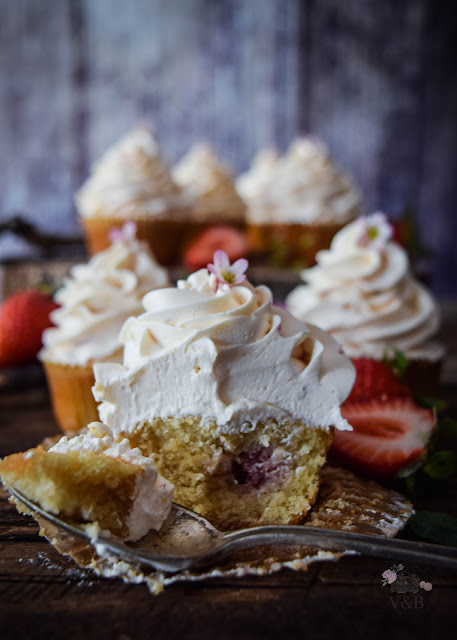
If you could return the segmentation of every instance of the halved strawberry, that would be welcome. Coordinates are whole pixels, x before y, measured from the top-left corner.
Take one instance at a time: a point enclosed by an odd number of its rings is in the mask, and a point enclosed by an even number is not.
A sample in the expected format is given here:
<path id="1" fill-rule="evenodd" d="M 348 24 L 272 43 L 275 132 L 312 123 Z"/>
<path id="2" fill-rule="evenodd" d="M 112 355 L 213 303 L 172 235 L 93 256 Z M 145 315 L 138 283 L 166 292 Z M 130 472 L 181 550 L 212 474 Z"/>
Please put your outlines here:
<path id="1" fill-rule="evenodd" d="M 227 255 L 231 263 L 240 258 L 246 257 L 249 247 L 245 235 L 239 231 L 233 228 L 225 226 L 215 226 L 203 230 L 192 242 L 185 252 L 184 257 L 184 263 L 188 268 L 195 269 L 206 267 L 207 264 L 212 262 L 215 251 L 219 249 L 224 251 Z"/>
<path id="2" fill-rule="evenodd" d="M 353 427 L 353 431 L 336 431 L 329 458 L 354 470 L 375 478 L 394 478 L 402 468 L 419 458 L 425 451 L 430 436 L 433 430 L 435 421 L 431 412 L 416 405 L 411 398 L 398 397 L 386 399 L 382 401 L 374 400 L 349 404 L 342 407 L 342 414 Z"/>
<path id="3" fill-rule="evenodd" d="M 405 397 L 411 395 L 408 387 L 400 382 L 393 372 L 391 367 L 387 363 L 369 358 L 353 358 L 352 361 L 356 369 L 356 377 L 354 385 L 350 395 L 343 406 L 356 402 L 373 399 L 381 399 L 391 397 Z"/>

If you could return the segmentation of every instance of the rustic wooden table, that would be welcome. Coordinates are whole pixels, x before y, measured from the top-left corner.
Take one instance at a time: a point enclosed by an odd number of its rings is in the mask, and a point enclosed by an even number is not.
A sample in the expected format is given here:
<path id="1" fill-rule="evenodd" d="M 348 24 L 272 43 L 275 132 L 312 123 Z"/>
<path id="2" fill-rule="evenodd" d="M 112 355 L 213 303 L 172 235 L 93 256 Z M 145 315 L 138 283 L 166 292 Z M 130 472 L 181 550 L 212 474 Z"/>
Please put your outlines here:
<path id="1" fill-rule="evenodd" d="M 433 584 L 433 590 L 400 595 L 381 585 L 381 573 L 390 566 L 387 560 L 347 556 L 339 561 L 314 564 L 305 572 L 282 571 L 271 576 L 234 579 L 219 579 L 193 584 L 180 584 L 169 587 L 160 595 L 152 596 L 145 585 L 127 585 L 118 579 L 103 579 L 81 569 L 69 559 L 61 556 L 38 532 L 38 527 L 32 518 L 19 515 L 7 500 L 5 492 L 0 492 L 0 638 L 112 638 L 121 640 L 149 638 L 252 638 L 303 637 L 307 635 L 318 638 L 356 636 L 374 638 L 430 637 L 454 631 L 457 600 L 457 572 L 420 563 L 407 564 L 406 570 Z M 0 457 L 33 446 L 45 437 L 58 432 L 51 410 L 46 387 L 39 368 L 18 372 L 17 379 L 0 385 Z M 457 417 L 457 382 L 453 366 L 457 352 L 454 328 L 457 322 L 457 304 L 445 305 L 443 336 L 450 349 L 450 364 L 446 370 L 441 393 L 450 403 L 449 413 Z M 448 481 L 434 487 L 416 503 L 417 508 L 448 512 L 457 516 L 457 484 Z"/>

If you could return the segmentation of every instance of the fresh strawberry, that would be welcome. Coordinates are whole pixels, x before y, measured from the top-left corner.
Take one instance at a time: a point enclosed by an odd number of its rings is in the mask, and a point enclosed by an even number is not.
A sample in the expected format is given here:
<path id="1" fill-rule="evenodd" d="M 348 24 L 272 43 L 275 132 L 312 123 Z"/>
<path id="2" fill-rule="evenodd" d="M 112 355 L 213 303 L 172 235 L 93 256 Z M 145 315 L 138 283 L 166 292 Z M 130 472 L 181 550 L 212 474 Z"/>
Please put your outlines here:
<path id="1" fill-rule="evenodd" d="M 390 221 L 393 228 L 393 234 L 392 239 L 400 245 L 405 249 L 408 249 L 411 233 L 411 222 L 405 218 L 400 220 L 392 220 Z"/>
<path id="2" fill-rule="evenodd" d="M 350 395 L 346 401 L 344 406 L 356 402 L 373 399 L 380 399 L 399 396 L 403 397 L 410 396 L 409 390 L 406 385 L 401 384 L 393 372 L 391 367 L 387 363 L 369 358 L 353 358 L 352 362 L 356 369 L 356 379 Z"/>
<path id="3" fill-rule="evenodd" d="M 330 459 L 363 474 L 376 478 L 393 478 L 404 467 L 419 458 L 425 451 L 427 443 L 434 427 L 434 417 L 431 412 L 416 405 L 411 398 L 397 397 L 382 401 L 374 400 L 349 404 L 342 407 L 342 414 L 353 427 L 353 431 L 336 431 L 330 454 Z"/>
<path id="4" fill-rule="evenodd" d="M 0 368 L 10 367 L 29 362 L 35 358 L 42 345 L 41 338 L 43 330 L 52 325 L 49 315 L 57 306 L 51 297 L 36 290 L 24 290 L 13 295 L 5 300 L 0 308 Z"/>
<path id="5" fill-rule="evenodd" d="M 184 257 L 184 262 L 187 267 L 194 270 L 205 267 L 207 264 L 212 262 L 215 251 L 219 249 L 223 250 L 227 255 L 231 263 L 240 258 L 246 257 L 248 250 L 248 244 L 244 234 L 234 228 L 223 226 L 216 226 L 203 230 L 192 242 L 185 252 Z"/>

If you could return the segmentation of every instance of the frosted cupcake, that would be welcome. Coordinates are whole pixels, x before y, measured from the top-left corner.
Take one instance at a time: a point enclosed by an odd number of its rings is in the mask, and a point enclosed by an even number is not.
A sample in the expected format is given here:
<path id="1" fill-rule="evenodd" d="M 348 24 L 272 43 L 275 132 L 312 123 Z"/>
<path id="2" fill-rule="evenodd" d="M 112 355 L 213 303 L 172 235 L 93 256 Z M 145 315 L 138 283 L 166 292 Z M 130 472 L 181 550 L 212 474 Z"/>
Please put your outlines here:
<path id="1" fill-rule="evenodd" d="M 77 193 L 75 199 L 80 219 L 84 229 L 89 252 L 93 254 L 109 246 L 109 232 L 111 228 L 120 226 L 124 221 L 132 221 L 136 224 L 138 237 L 147 241 L 158 261 L 163 264 L 170 264 L 179 257 L 181 239 L 187 214 L 187 204 L 179 186 L 175 183 L 161 157 L 159 147 L 147 128 L 138 128 L 128 134 L 107 150 L 101 159 L 94 167 L 91 175 Z"/>
<path id="2" fill-rule="evenodd" d="M 114 437 L 125 436 L 146 455 L 152 455 L 159 473 L 175 484 L 175 501 L 199 512 L 221 527 L 228 528 L 264 523 L 300 522 L 316 498 L 320 474 L 334 430 L 351 428 L 341 416 L 340 407 L 353 385 L 354 371 L 349 359 L 341 353 L 335 341 L 316 327 L 308 326 L 273 305 L 271 291 L 263 286 L 254 288 L 243 278 L 247 262 L 241 259 L 231 266 L 223 252 L 216 252 L 211 271 L 201 269 L 175 287 L 150 292 L 143 300 L 145 313 L 127 321 L 119 335 L 124 347 L 124 364 L 108 363 L 96 364 L 94 393 L 100 404 L 99 413 Z"/>
<path id="3" fill-rule="evenodd" d="M 351 179 L 332 161 L 326 148 L 321 142 L 311 137 L 295 139 L 285 155 L 279 158 L 271 151 L 259 154 L 248 172 L 237 179 L 237 187 L 247 204 L 247 218 L 249 238 L 254 249 L 275 264 L 312 264 L 317 251 L 330 246 L 331 239 L 338 230 L 360 213 L 361 202 L 359 193 Z"/>
<path id="4" fill-rule="evenodd" d="M 204 144 L 198 144 L 193 147 L 180 161 L 173 169 L 173 178 L 187 196 L 192 203 L 190 211 L 188 231 L 186 235 L 186 244 L 187 246 L 198 233 L 209 227 L 216 226 L 227 226 L 243 228 L 245 221 L 245 205 L 236 190 L 232 174 L 228 168 L 222 164 L 208 145 Z"/>
<path id="5" fill-rule="evenodd" d="M 134 224 L 125 224 L 123 230 L 111 232 L 113 244 L 107 249 L 95 255 L 87 264 L 74 266 L 55 296 L 56 301 L 61 307 L 52 313 L 52 320 L 56 326 L 43 332 L 43 348 L 39 355 L 45 367 L 56 419 L 63 430 L 78 430 L 99 417 L 91 390 L 94 380 L 92 366 L 96 361 L 122 361 L 122 346 L 117 335 L 126 319 L 142 312 L 141 300 L 144 294 L 152 289 L 165 286 L 168 282 L 167 272 L 157 264 L 147 244 L 136 239 Z"/>
<path id="6" fill-rule="evenodd" d="M 430 389 L 436 386 L 440 365 L 444 354 L 443 347 L 433 339 L 439 327 L 439 316 L 437 304 L 430 292 L 414 278 L 410 271 L 407 254 L 399 245 L 391 241 L 392 229 L 384 214 L 376 213 L 358 219 L 345 227 L 333 239 L 330 250 L 322 251 L 317 255 L 317 266 L 302 272 L 302 277 L 307 283 L 296 288 L 288 297 L 286 301 L 291 312 L 300 319 L 316 324 L 333 335 L 351 358 L 391 359 L 401 352 L 409 363 L 407 376 L 416 390 Z"/>

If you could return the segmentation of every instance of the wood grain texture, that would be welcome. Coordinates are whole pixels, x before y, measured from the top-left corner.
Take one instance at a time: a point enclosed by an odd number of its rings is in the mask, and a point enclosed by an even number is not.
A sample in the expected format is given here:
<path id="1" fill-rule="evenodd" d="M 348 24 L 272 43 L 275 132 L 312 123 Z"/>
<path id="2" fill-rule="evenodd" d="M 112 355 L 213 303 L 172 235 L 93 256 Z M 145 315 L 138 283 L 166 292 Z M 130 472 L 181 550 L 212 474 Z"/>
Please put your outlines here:
<path id="1" fill-rule="evenodd" d="M 388 638 L 405 640 L 445 635 L 455 622 L 455 599 L 457 591 L 457 578 L 455 572 L 417 563 L 406 568 L 433 583 L 433 590 L 424 596 L 423 606 L 419 608 L 395 608 L 389 598 L 390 593 L 381 586 L 380 576 L 387 566 L 385 560 L 353 557 L 311 566 L 306 573 L 285 570 L 272 576 L 216 579 L 199 584 L 182 583 L 169 587 L 160 596 L 152 596 L 144 585 L 125 585 L 118 579 L 103 579 L 77 567 L 73 562 L 62 556 L 44 539 L 38 536 L 38 527 L 30 517 L 19 515 L 13 505 L 7 502 L 5 491 L 0 488 L 0 619 L 2 640 L 46 638 L 105 639 L 198 638 L 203 640 L 217 638 L 314 638 L 353 637 L 355 619 L 359 635 L 375 640 Z M 0 456 L 35 445 L 56 428 L 45 386 L 0 393 Z M 420 508 L 446 509 L 456 513 L 456 484 L 420 504 Z M 455 384 L 449 390 L 455 408 Z"/>
<path id="2" fill-rule="evenodd" d="M 245 169 L 258 148 L 273 144 L 284 150 L 295 135 L 311 131 L 327 142 L 337 159 L 355 175 L 365 196 L 365 211 L 381 208 L 395 215 L 407 205 L 417 208 L 423 237 L 435 252 L 433 286 L 439 293 L 457 292 L 457 254 L 454 250 L 457 233 L 456 201 L 457 139 L 457 83 L 454 76 L 457 59 L 457 8 L 445 0 L 411 0 L 407 2 L 366 0 L 249 0 L 133 0 L 127 3 L 120 0 L 2 0 L 0 7 L 0 144 L 0 219 L 19 209 L 46 229 L 64 234 L 80 234 L 71 198 L 102 151 L 137 121 L 152 122 L 169 163 L 177 160 L 196 140 L 207 139 L 237 172 Z"/>

